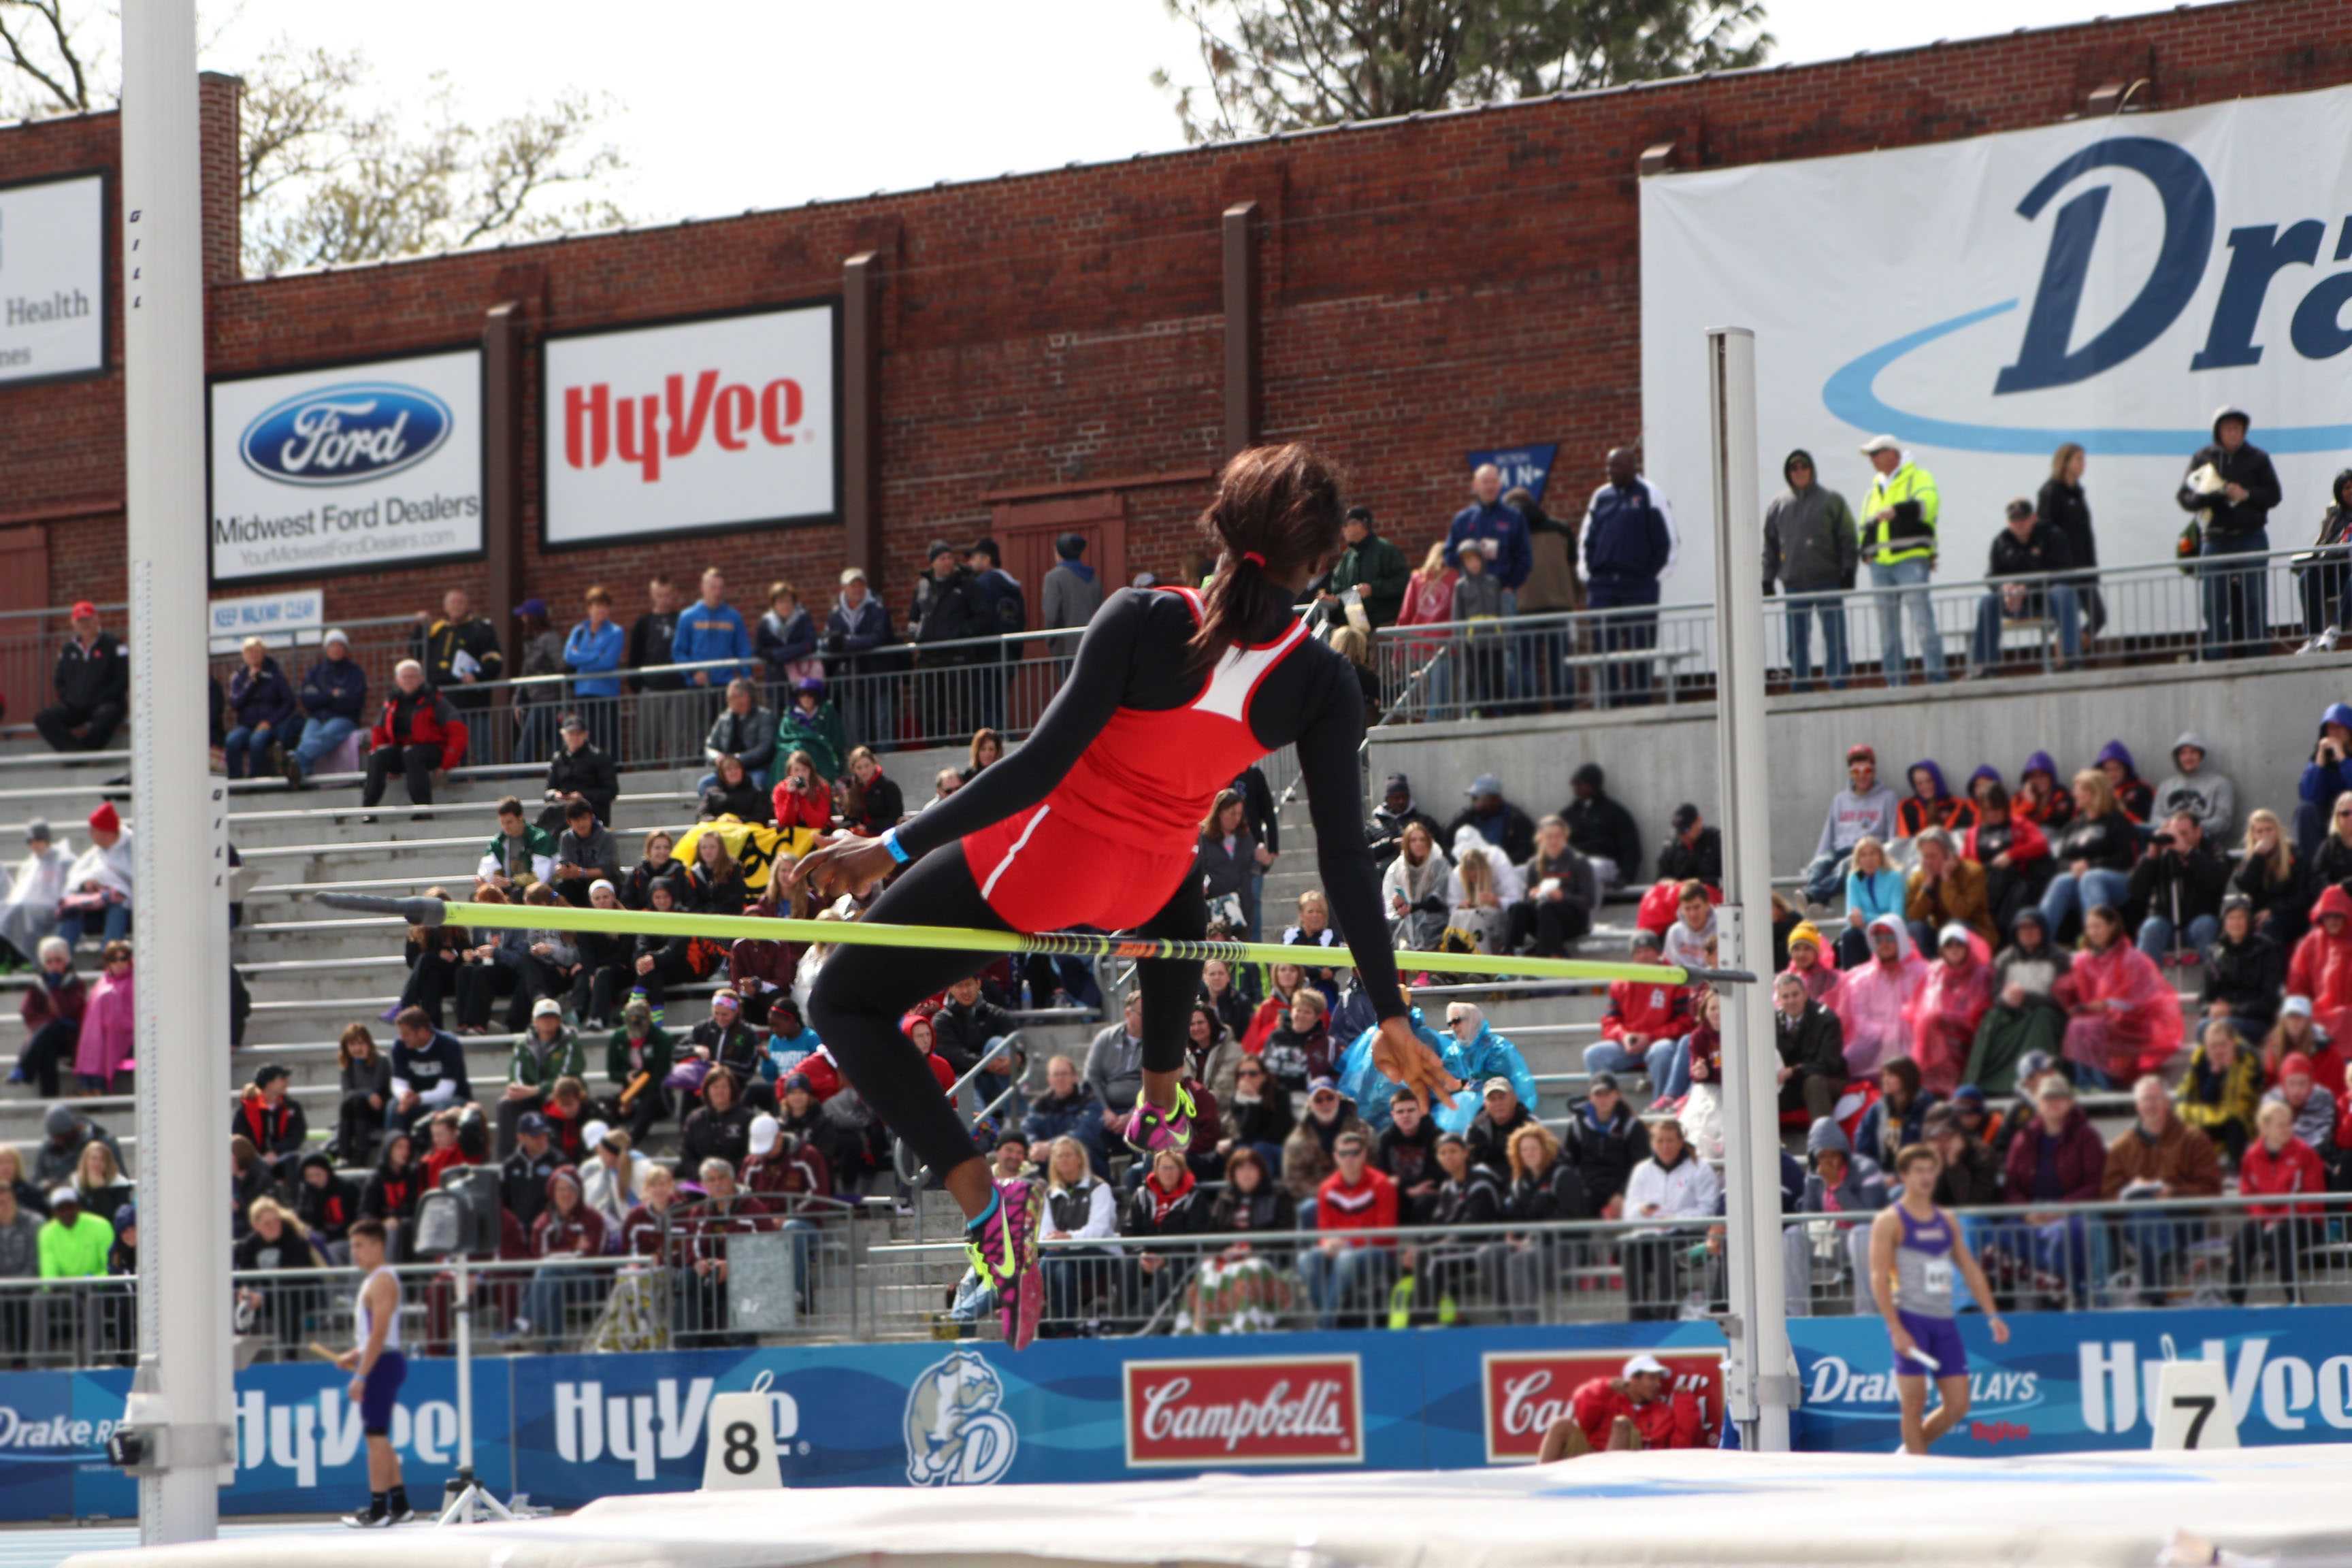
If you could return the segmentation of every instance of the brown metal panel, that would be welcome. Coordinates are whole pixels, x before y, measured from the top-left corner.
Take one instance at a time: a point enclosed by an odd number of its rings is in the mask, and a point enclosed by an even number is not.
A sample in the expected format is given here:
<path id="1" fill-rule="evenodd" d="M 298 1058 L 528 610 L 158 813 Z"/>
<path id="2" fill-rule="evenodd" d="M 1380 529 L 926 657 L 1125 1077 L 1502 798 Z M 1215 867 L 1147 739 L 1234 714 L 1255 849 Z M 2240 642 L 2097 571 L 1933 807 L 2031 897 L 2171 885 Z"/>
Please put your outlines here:
<path id="1" fill-rule="evenodd" d="M 882 547 L 879 404 L 880 382 L 879 258 L 870 250 L 848 258 L 843 264 L 842 358 L 842 431 L 844 561 L 865 567 L 874 590 L 882 591 L 885 563 Z"/>
<path id="2" fill-rule="evenodd" d="M 1226 208 L 1222 218 L 1223 308 L 1224 321 L 1224 449 L 1228 456 L 1255 443 L 1261 424 L 1260 323 L 1255 202 L 1244 202 Z"/>
<path id="3" fill-rule="evenodd" d="M 526 395 L 522 304 L 509 300 L 492 307 L 486 314 L 483 336 L 484 368 L 485 552 L 486 602 L 481 612 L 502 628 L 511 609 L 521 602 L 523 590 L 524 526 L 522 501 L 523 424 Z M 511 627 L 501 631 L 501 644 L 519 652 Z"/>

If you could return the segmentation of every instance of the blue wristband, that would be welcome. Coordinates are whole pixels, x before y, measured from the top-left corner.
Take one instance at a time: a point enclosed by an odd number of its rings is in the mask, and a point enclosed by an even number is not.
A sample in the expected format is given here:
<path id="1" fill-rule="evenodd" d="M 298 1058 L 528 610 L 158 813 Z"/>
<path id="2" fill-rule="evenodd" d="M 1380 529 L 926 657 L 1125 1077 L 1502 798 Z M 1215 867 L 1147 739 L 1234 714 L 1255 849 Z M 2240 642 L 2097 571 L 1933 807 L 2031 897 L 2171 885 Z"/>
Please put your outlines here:
<path id="1" fill-rule="evenodd" d="M 899 843 L 898 829 L 894 826 L 884 834 L 879 840 L 898 865 L 907 865 L 912 858 Z"/>

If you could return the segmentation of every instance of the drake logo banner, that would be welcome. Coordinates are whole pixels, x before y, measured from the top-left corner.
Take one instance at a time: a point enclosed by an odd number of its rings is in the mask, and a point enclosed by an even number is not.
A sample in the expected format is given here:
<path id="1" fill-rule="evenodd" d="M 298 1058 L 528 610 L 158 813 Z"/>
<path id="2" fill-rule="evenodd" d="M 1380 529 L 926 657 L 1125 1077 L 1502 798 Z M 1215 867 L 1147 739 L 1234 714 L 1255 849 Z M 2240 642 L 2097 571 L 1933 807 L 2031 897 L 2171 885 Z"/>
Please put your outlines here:
<path id="1" fill-rule="evenodd" d="M 1645 471 L 1673 497 L 1697 505 L 1709 492 L 1704 331 L 1732 322 L 1757 333 L 1759 489 L 1766 500 L 1783 489 L 1782 458 L 1797 447 L 1816 455 L 1821 482 L 1859 509 L 1873 475 L 1856 445 L 1885 432 L 1938 481 L 1938 581 L 1980 579 L 2011 498 L 2034 499 L 2062 443 L 2082 445 L 2098 565 L 2108 569 L 2168 562 L 2186 515 L 2175 496 L 2223 405 L 2252 415 L 2252 441 L 2273 456 L 2285 494 L 2267 530 L 2274 552 L 2309 544 L 2352 431 L 2342 392 L 2352 359 L 2352 87 L 2164 113 L 2105 116 L 1999 135 L 1845 156 L 1650 177 L 1641 184 Z M 2109 594 L 2109 634 L 2179 630 L 2197 616 L 2194 592 Z M 1712 598 L 1711 539 L 1689 531 L 1664 603 Z"/>

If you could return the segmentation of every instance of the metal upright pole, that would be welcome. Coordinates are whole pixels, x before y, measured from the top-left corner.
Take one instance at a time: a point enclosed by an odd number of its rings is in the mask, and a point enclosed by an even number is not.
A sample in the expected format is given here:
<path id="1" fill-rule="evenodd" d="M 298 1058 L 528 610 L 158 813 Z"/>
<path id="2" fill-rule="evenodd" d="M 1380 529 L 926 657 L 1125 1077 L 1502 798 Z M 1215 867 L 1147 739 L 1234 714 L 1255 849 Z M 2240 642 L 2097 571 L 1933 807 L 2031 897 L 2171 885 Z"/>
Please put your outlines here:
<path id="1" fill-rule="evenodd" d="M 1726 879 L 1720 964 L 1765 975 L 1769 972 L 1770 879 L 1762 597 L 1755 539 L 1759 518 L 1753 333 L 1743 328 L 1710 330 L 1707 345 L 1717 611 L 1718 775 Z M 1722 998 L 1727 1258 L 1730 1279 L 1727 1403 L 1747 1446 L 1759 1451 L 1787 1451 L 1796 1381 L 1786 1330 L 1780 1205 L 1777 1063 L 1769 981 L 1725 986 Z"/>
<path id="2" fill-rule="evenodd" d="M 142 1410 L 158 1427 L 154 1470 L 141 1477 L 141 1534 L 146 1545 L 210 1540 L 217 1533 L 218 1487 L 233 1474 L 232 1379 L 226 1315 L 230 1289 L 226 1144 L 217 1118 L 228 1097 L 226 976 L 217 971 L 215 923 L 225 921 L 226 866 L 214 863 L 206 728 L 204 317 L 195 20 L 193 0 L 124 0 L 121 285 L 126 362 L 126 460 L 138 986 L 136 1051 L 140 1138 Z"/>

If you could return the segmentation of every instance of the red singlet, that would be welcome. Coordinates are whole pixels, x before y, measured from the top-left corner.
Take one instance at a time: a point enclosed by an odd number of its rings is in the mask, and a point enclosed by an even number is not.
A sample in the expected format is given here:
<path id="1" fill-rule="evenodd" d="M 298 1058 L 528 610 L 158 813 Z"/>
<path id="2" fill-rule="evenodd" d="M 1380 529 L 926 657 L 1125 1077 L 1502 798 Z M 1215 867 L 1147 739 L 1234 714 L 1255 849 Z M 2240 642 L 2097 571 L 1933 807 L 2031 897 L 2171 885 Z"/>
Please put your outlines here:
<path id="1" fill-rule="evenodd" d="M 1148 710 L 1119 707 L 1044 802 L 961 839 L 966 860 L 984 901 L 1015 931 L 1033 933 L 1083 926 L 1111 931 L 1139 928 L 1161 910 L 1192 869 L 1202 823 L 1219 793 L 1267 752 L 1249 723 L 1250 702 L 1268 673 L 1303 642 L 1307 626 L 1298 620 L 1271 643 L 1228 649 L 1192 702 L 1171 710 Z M 1174 588 L 1189 606 L 1197 626 L 1203 610 L 1194 589 Z"/>

